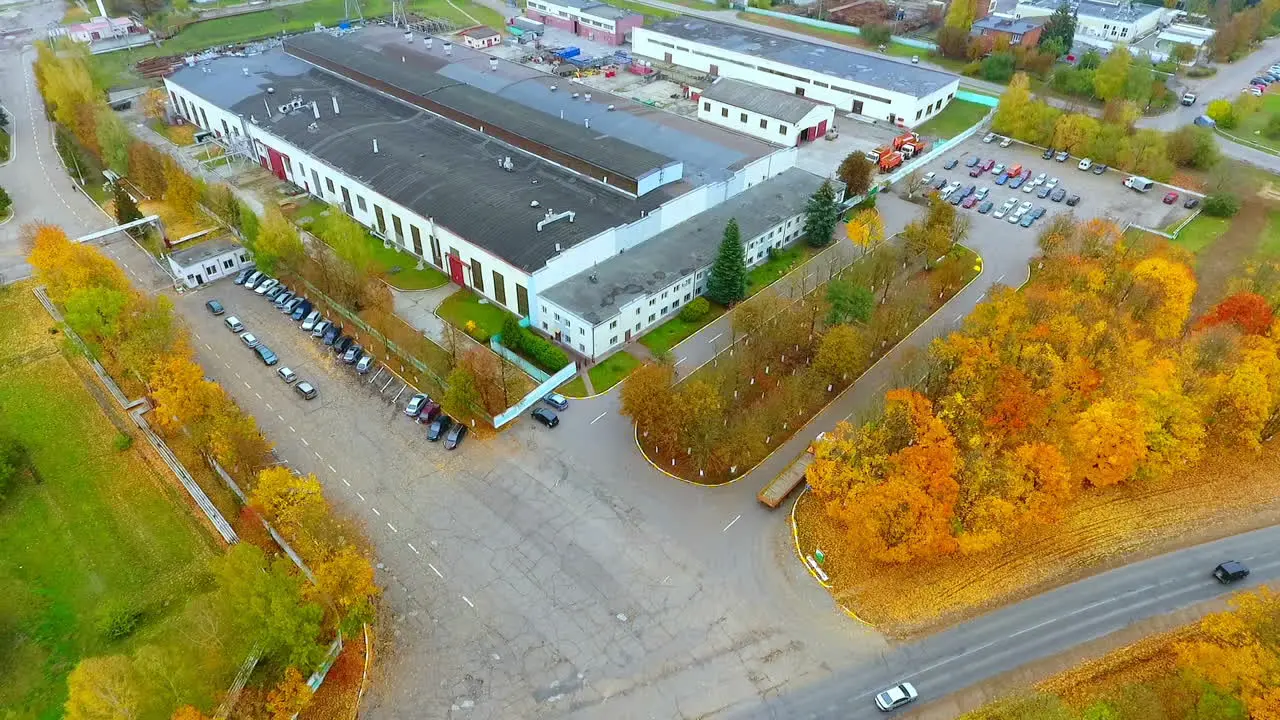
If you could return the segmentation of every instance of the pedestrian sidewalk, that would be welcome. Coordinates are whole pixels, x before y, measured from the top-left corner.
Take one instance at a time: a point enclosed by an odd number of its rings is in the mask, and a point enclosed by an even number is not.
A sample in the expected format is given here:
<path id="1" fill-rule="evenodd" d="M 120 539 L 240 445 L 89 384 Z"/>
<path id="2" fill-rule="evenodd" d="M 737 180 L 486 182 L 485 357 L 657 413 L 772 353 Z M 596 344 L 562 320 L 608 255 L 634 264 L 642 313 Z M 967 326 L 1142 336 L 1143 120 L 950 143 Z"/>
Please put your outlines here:
<path id="1" fill-rule="evenodd" d="M 406 291 L 390 288 L 393 299 L 393 307 L 395 314 L 439 344 L 445 347 L 445 322 L 434 312 L 444 300 L 459 289 L 452 282 L 433 289 L 420 291 Z"/>

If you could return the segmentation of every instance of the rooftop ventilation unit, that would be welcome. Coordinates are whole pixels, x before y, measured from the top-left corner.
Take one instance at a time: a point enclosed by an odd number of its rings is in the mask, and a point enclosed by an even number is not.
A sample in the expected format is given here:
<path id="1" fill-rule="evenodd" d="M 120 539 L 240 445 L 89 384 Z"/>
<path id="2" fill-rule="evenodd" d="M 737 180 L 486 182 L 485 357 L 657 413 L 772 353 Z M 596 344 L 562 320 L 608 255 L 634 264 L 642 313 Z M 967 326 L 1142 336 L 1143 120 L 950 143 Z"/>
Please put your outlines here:
<path id="1" fill-rule="evenodd" d="M 564 211 L 557 213 L 552 209 L 549 208 L 546 213 L 543 219 L 537 223 L 537 231 L 541 232 L 545 226 L 567 217 L 570 223 L 573 223 L 577 214 L 573 211 Z M 557 244 L 557 251 L 559 246 Z"/>
<path id="2" fill-rule="evenodd" d="M 249 70 L 246 66 L 242 66 L 242 74 L 245 76 L 249 76 Z"/>
<path id="3" fill-rule="evenodd" d="M 514 168 L 512 160 L 510 156 L 506 156 L 498 162 L 499 167 L 508 172 L 512 172 Z"/>
<path id="4" fill-rule="evenodd" d="M 433 38 L 430 36 L 427 36 L 422 39 L 424 44 L 429 50 L 433 45 Z"/>
<path id="5" fill-rule="evenodd" d="M 443 45 L 443 51 L 446 56 L 450 56 L 452 49 L 452 43 L 446 41 Z"/>
<path id="6" fill-rule="evenodd" d="M 331 96 L 332 105 L 334 114 L 337 115 L 339 114 L 339 109 L 338 102 L 336 96 Z"/>

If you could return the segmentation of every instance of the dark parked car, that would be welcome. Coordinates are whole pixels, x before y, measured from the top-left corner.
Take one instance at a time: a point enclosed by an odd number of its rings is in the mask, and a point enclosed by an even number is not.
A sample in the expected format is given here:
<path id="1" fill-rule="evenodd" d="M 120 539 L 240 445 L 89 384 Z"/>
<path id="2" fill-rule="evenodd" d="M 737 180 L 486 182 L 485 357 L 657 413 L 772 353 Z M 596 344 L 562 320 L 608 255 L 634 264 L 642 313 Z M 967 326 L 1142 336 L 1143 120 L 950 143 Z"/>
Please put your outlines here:
<path id="1" fill-rule="evenodd" d="M 1046 214 L 1047 210 L 1043 206 L 1038 206 L 1030 212 L 1034 220 L 1038 220 Z"/>
<path id="2" fill-rule="evenodd" d="M 1010 188 L 1015 190 L 1021 187 L 1027 180 L 1026 176 L 1021 175 L 1011 180 L 1009 184 Z"/>
<path id="3" fill-rule="evenodd" d="M 1193 209 L 1199 206 L 1200 202 L 1199 198 L 1194 197 L 1190 197 L 1184 202 L 1183 207 L 1187 209 Z"/>
<path id="4" fill-rule="evenodd" d="M 987 214 L 991 211 L 993 207 L 993 203 L 989 200 L 984 202 L 978 206 L 978 212 L 981 214 Z"/>
<path id="5" fill-rule="evenodd" d="M 1047 198 L 1053 190 L 1043 185 L 1036 193 L 1038 198 L 1043 199 Z"/>
<path id="6" fill-rule="evenodd" d="M 317 322 L 311 332 L 312 338 L 322 338 L 331 326 L 330 322 L 322 319 Z"/>
<path id="7" fill-rule="evenodd" d="M 325 346 L 331 346 L 341 335 L 343 327 L 335 323 L 332 323 L 326 328 L 322 336 L 322 341 Z"/>
<path id="8" fill-rule="evenodd" d="M 1228 561 L 1218 565 L 1213 571 L 1213 575 L 1221 584 L 1227 584 L 1247 577 L 1250 573 L 1248 568 L 1238 561 Z"/>
<path id="9" fill-rule="evenodd" d="M 980 201 L 976 195 L 971 195 L 964 200 L 961 207 L 968 209 L 973 207 Z"/>
<path id="10" fill-rule="evenodd" d="M 312 303 L 308 300 L 304 299 L 295 306 L 291 314 L 291 318 L 295 321 L 301 321 L 306 315 L 312 311 Z"/>
<path id="11" fill-rule="evenodd" d="M 947 161 L 944 165 L 944 169 L 949 170 L 954 169 L 958 163 L 958 159 L 952 158 Z"/>
<path id="12" fill-rule="evenodd" d="M 932 189 L 936 190 L 940 190 L 946 186 L 948 182 L 946 178 L 940 176 L 935 178 L 931 185 Z"/>
<path id="13" fill-rule="evenodd" d="M 225 309 L 219 301 L 215 299 L 212 299 L 206 302 L 206 306 L 211 313 L 215 316 L 224 315 Z"/>
<path id="14" fill-rule="evenodd" d="M 355 342 L 352 337 L 344 335 L 338 338 L 332 345 L 332 349 L 335 354 L 341 356 Z"/>
<path id="15" fill-rule="evenodd" d="M 544 402 L 560 411 L 566 410 L 569 404 L 567 398 L 560 394 L 556 393 L 552 393 L 544 397 Z"/>
<path id="16" fill-rule="evenodd" d="M 1071 195 L 1066 201 L 1066 205 L 1073 207 L 1079 204 L 1081 199 L 1079 195 Z"/>
<path id="17" fill-rule="evenodd" d="M 242 270 L 238 273 L 234 280 L 234 285 L 243 285 L 250 276 L 255 272 L 254 268 L 250 267 Z"/>
<path id="18" fill-rule="evenodd" d="M 281 312 L 287 315 L 291 315 L 294 310 L 301 304 L 303 298 L 295 297 L 281 306 Z"/>
<path id="19" fill-rule="evenodd" d="M 254 349 L 254 351 L 265 365 L 270 366 L 276 365 L 278 361 L 276 354 L 265 345 L 259 344 Z"/>
<path id="20" fill-rule="evenodd" d="M 315 387 L 308 381 L 297 382 L 294 389 L 305 399 L 310 400 L 315 398 L 318 393 Z"/>
<path id="21" fill-rule="evenodd" d="M 1047 148 L 1042 154 L 1042 159 L 1048 160 L 1053 158 L 1055 151 L 1053 148 Z"/>
<path id="22" fill-rule="evenodd" d="M 959 190 L 955 191 L 948 197 L 948 201 L 954 206 L 958 206 L 963 200 L 965 196 L 964 196 Z"/>
<path id="23" fill-rule="evenodd" d="M 280 285 L 276 285 L 264 293 L 263 296 L 270 301 L 274 301 L 279 296 L 287 291 L 285 287 Z"/>
<path id="24" fill-rule="evenodd" d="M 1108 170 L 1108 166 L 1104 164 L 1093 164 L 1091 172 L 1096 175 L 1102 175 Z"/>
<path id="25" fill-rule="evenodd" d="M 984 170 L 979 166 L 975 166 L 970 170 L 969 175 L 972 178 L 976 178 L 982 175 Z"/>
<path id="26" fill-rule="evenodd" d="M 553 428 L 557 426 L 559 421 L 555 413 L 548 409 L 539 407 L 534 409 L 531 414 L 534 419 L 549 428 Z"/>
<path id="27" fill-rule="evenodd" d="M 1066 197 L 1065 188 L 1059 187 L 1054 189 L 1049 198 L 1054 202 L 1060 202 Z"/>
<path id="28" fill-rule="evenodd" d="M 282 290 L 272 299 L 272 303 L 278 308 L 285 306 L 283 305 L 295 297 L 294 293 L 282 286 Z"/>
<path id="29" fill-rule="evenodd" d="M 453 425 L 453 420 L 449 416 L 441 414 L 429 425 L 427 432 L 427 440 L 434 442 L 440 440 Z"/>
<path id="30" fill-rule="evenodd" d="M 1019 225 L 1024 228 L 1029 228 L 1034 222 L 1036 218 L 1031 212 L 1027 212 L 1022 218 L 1019 222 Z"/>
<path id="31" fill-rule="evenodd" d="M 452 450 L 457 448 L 462 442 L 468 431 L 467 426 L 458 422 L 450 429 L 445 437 L 444 446 L 446 450 Z"/>
<path id="32" fill-rule="evenodd" d="M 980 157 L 974 156 L 969 158 L 966 162 L 966 166 L 971 168 L 977 166 L 981 161 Z"/>
<path id="33" fill-rule="evenodd" d="M 410 398 L 405 408 L 404 413 L 410 417 L 418 417 L 422 410 L 429 401 L 429 397 L 425 394 L 417 393 Z"/>
<path id="34" fill-rule="evenodd" d="M 342 361 L 346 364 L 354 364 L 360 359 L 363 354 L 363 348 L 358 344 L 351 344 L 342 356 Z"/>
<path id="35" fill-rule="evenodd" d="M 418 417 L 419 422 L 429 424 L 439 417 L 442 411 L 442 405 L 433 401 L 426 404 Z"/>

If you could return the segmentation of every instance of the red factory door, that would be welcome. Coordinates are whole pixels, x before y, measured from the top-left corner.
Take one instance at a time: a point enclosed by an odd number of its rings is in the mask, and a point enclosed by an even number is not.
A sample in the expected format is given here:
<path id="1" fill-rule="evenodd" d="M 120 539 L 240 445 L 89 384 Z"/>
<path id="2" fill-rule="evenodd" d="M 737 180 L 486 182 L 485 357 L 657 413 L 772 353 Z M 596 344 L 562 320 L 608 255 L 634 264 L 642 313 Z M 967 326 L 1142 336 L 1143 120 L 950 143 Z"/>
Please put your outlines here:
<path id="1" fill-rule="evenodd" d="M 453 282 L 460 286 L 465 286 L 465 282 L 463 272 L 463 264 L 460 258 L 455 255 L 448 255 L 450 276 Z"/>
<path id="2" fill-rule="evenodd" d="M 283 155 L 274 149 L 268 148 L 268 154 L 271 171 L 281 180 L 287 180 L 286 172 L 283 161 Z"/>

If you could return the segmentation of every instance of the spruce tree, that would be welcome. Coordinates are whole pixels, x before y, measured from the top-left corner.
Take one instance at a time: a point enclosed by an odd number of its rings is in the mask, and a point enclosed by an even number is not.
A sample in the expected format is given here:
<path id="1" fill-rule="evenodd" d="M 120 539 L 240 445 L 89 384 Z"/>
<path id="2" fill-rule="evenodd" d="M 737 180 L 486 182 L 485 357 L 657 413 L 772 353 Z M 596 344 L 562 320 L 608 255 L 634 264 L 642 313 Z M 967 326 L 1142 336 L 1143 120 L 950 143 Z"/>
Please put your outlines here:
<path id="1" fill-rule="evenodd" d="M 836 199 L 836 193 L 830 182 L 825 181 L 807 202 L 805 211 L 804 232 L 808 243 L 814 247 L 825 247 L 833 242 L 833 234 L 840 217 L 840 209 Z"/>
<path id="2" fill-rule="evenodd" d="M 721 305 L 728 307 L 746 296 L 747 276 L 745 253 L 736 219 L 730 219 L 727 225 L 707 282 L 707 297 Z"/>
<path id="3" fill-rule="evenodd" d="M 119 224 L 124 224 L 138 220 L 143 217 L 136 203 L 131 196 L 120 183 L 115 183 L 113 200 L 116 219 Z M 135 238 L 141 238 L 146 228 L 136 227 L 126 231 Z"/>

